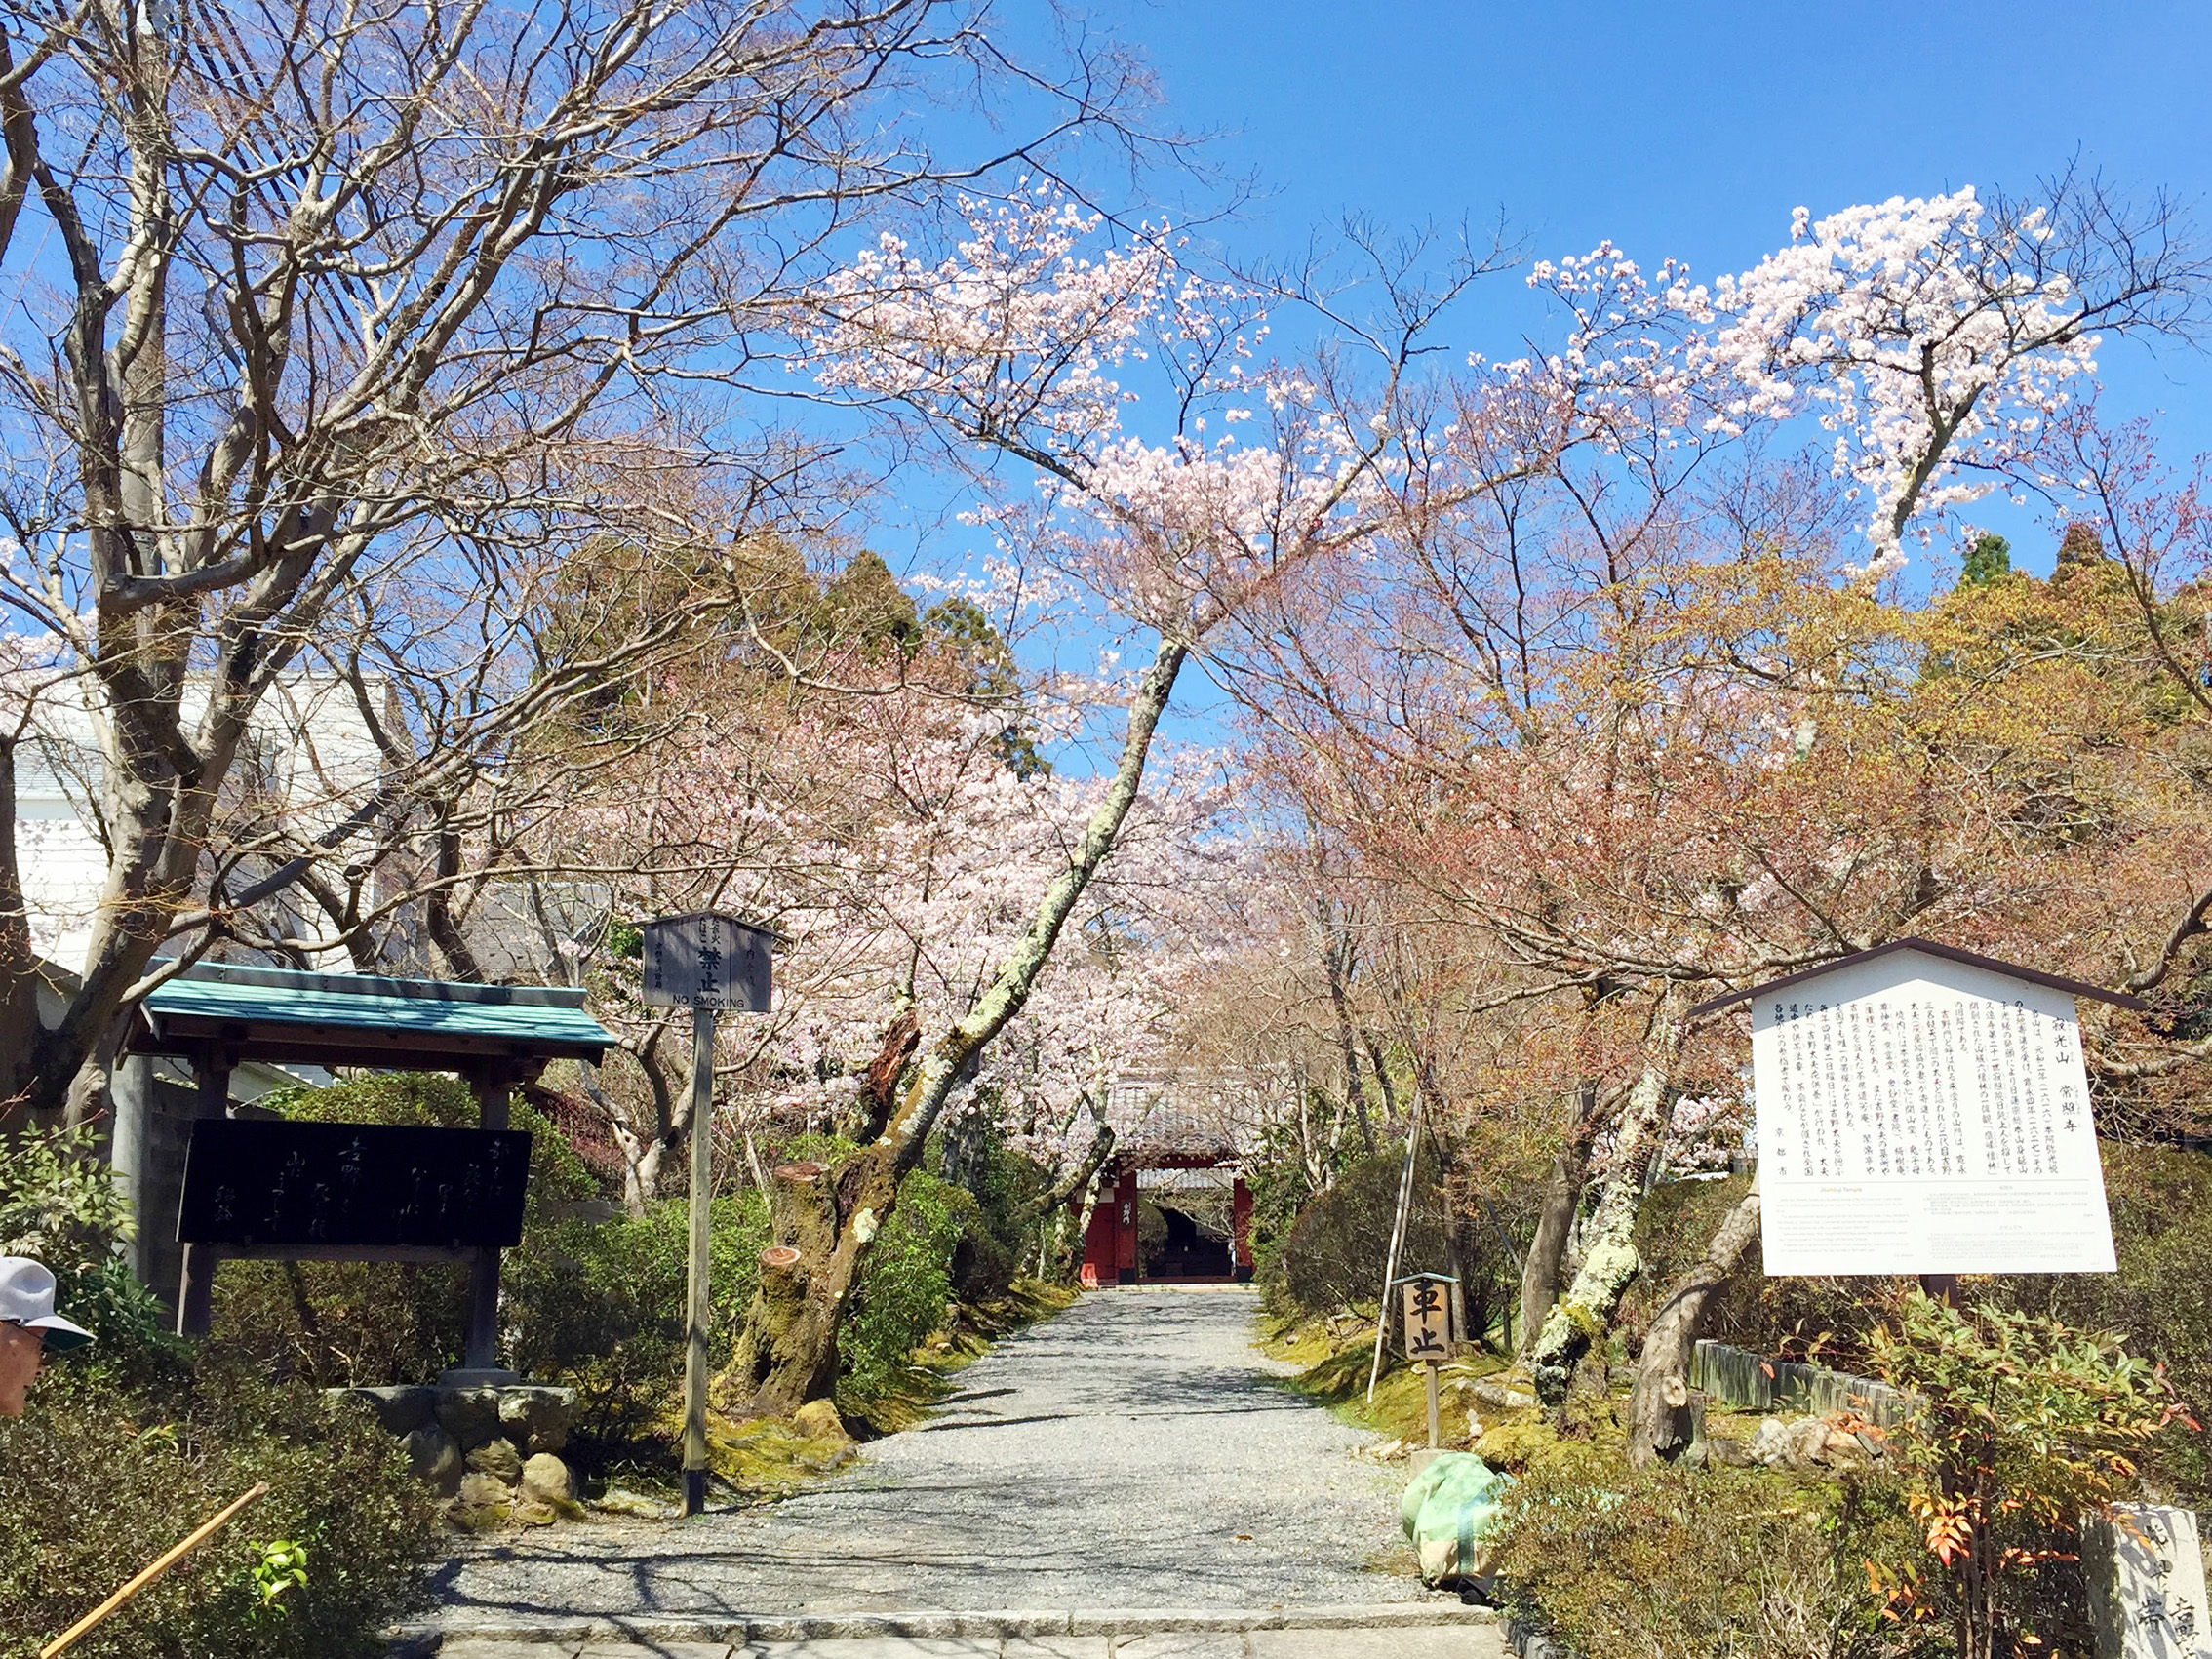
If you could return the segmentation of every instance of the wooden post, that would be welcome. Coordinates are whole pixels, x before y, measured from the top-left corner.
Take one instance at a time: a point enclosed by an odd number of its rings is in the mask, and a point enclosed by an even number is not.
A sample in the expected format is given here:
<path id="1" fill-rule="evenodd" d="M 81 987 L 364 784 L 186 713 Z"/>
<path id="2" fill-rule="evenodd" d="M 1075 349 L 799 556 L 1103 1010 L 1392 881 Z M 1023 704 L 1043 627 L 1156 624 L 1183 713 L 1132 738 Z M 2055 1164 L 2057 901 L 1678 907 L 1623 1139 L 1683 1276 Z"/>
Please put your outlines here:
<path id="1" fill-rule="evenodd" d="M 1428 1443 L 1429 1449 L 1438 1449 L 1441 1445 L 1439 1362 L 1432 1360 L 1425 1363 Z"/>
<path id="2" fill-rule="evenodd" d="M 471 1371 L 498 1370 L 498 1303 L 500 1280 L 500 1250 L 494 1246 L 480 1246 L 470 1252 L 470 1299 L 463 1367 Z M 509 1126 L 513 1073 L 507 1066 L 494 1064 L 475 1072 L 469 1080 L 478 1104 L 480 1128 L 501 1131 Z"/>
<path id="3" fill-rule="evenodd" d="M 691 1161 L 688 1202 L 689 1260 L 687 1283 L 687 1336 L 684 1388 L 685 1412 L 683 1443 L 684 1516 L 694 1516 L 704 1509 L 707 1461 L 706 1416 L 709 1376 L 711 1166 L 713 1062 L 716 1014 L 713 1007 L 695 1006 L 692 1010 L 693 1059 L 691 1124 Z"/>
<path id="4" fill-rule="evenodd" d="M 176 1334 L 195 1338 L 207 1336 L 211 1325 L 213 1284 L 219 1258 L 217 1246 L 209 1244 L 187 1243 L 183 1249 Z M 228 1050 L 211 1047 L 194 1055 L 192 1063 L 197 1086 L 197 1116 L 203 1119 L 228 1116 L 228 1082 L 234 1059 Z"/>
<path id="5" fill-rule="evenodd" d="M 1378 1311 L 1378 1323 L 1365 1400 L 1371 1404 L 1378 1379 L 1385 1347 L 1389 1314 L 1388 1300 L 1391 1287 L 1396 1283 L 1401 1249 L 1404 1239 L 1416 1165 L 1424 1100 L 1417 1092 L 1411 1115 L 1397 1205 L 1386 1255 L 1385 1271 Z"/>

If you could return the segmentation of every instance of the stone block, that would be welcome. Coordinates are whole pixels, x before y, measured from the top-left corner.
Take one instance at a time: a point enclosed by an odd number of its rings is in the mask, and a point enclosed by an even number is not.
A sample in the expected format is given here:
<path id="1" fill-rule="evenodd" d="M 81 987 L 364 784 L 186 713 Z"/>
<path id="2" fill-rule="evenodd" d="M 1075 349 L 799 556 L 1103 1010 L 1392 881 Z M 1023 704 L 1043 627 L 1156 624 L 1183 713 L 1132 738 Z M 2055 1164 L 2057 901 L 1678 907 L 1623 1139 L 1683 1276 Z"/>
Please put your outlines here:
<path id="1" fill-rule="evenodd" d="M 602 1497 L 591 1502 L 591 1507 L 612 1514 L 645 1520 L 659 1521 L 673 1518 L 677 1512 L 674 1506 L 623 1488 L 610 1488 Z"/>
<path id="2" fill-rule="evenodd" d="M 367 1404 L 375 1414 L 381 1427 L 391 1435 L 404 1436 L 431 1422 L 436 1403 L 436 1391 L 425 1386 L 402 1385 L 385 1387 L 366 1387 L 336 1391 L 347 1399 Z"/>
<path id="3" fill-rule="evenodd" d="M 787 1642 L 755 1643 L 753 1650 L 766 1659 L 998 1659 L 1001 1642 L 997 1637 L 923 1637 L 882 1636 L 848 1638 L 819 1638 Z"/>
<path id="4" fill-rule="evenodd" d="M 1307 1630 L 1254 1631 L 1248 1637 L 1251 1659 L 1504 1659 L 1507 1649 L 1503 1632 L 1496 1627 L 1453 1623 L 1429 1626 L 1399 1626 L 1378 1630 Z"/>
<path id="5" fill-rule="evenodd" d="M 612 1640 L 593 1640 L 581 1649 L 577 1659 L 731 1659 L 735 1650 L 730 1642 L 703 1641 L 676 1641 L 623 1642 Z"/>
<path id="6" fill-rule="evenodd" d="M 521 1466 L 519 1481 L 522 1495 L 526 1500 L 558 1508 L 574 1503 L 573 1485 L 571 1472 L 563 1460 L 552 1453 L 540 1452 L 533 1455 Z"/>
<path id="7" fill-rule="evenodd" d="M 500 1431 L 499 1391 L 491 1387 L 438 1389 L 435 1414 L 439 1423 L 464 1449 L 471 1449 L 498 1437 Z"/>
<path id="8" fill-rule="evenodd" d="M 428 1483 L 444 1498 L 455 1495 L 465 1470 L 459 1445 L 439 1424 L 429 1423 L 409 1433 L 403 1442 L 412 1473 Z"/>
<path id="9" fill-rule="evenodd" d="M 1102 1636 L 1035 1635 L 1031 1636 L 1009 1636 L 1005 1639 L 1003 1659 L 1108 1659 L 1110 1639 Z"/>
<path id="10" fill-rule="evenodd" d="M 445 1639 L 437 1648 L 438 1659 L 573 1659 L 579 1649 L 574 1641 L 523 1641 L 463 1638 Z"/>
<path id="11" fill-rule="evenodd" d="M 501 1508 L 511 1505 L 515 1496 L 515 1487 L 491 1475 L 482 1473 L 470 1473 L 461 1478 L 457 1492 L 458 1502 L 463 1509 Z"/>
<path id="12" fill-rule="evenodd" d="M 471 1473 L 492 1476 L 510 1487 L 518 1482 L 522 1475 L 523 1462 L 519 1452 L 512 1442 L 504 1439 L 494 1439 L 468 1451 L 465 1456 L 466 1467 Z"/>
<path id="13" fill-rule="evenodd" d="M 579 1406 L 574 1389 L 544 1386 L 527 1386 L 498 1390 L 498 1416 L 503 1436 L 528 1453 L 557 1452 L 565 1446 Z"/>
<path id="14" fill-rule="evenodd" d="M 2212 1652 L 2212 1610 L 2207 1607 L 2206 1578 L 2196 1516 L 2192 1511 L 2162 1505 L 2116 1505 L 2113 1520 L 2090 1519 L 2083 1527 L 2083 1564 L 2087 1578 L 2097 1659 L 2203 1659 Z"/>
<path id="15" fill-rule="evenodd" d="M 826 1399 L 804 1403 L 792 1416 L 793 1427 L 806 1438 L 844 1441 L 851 1439 L 834 1403 Z"/>
<path id="16" fill-rule="evenodd" d="M 1115 1659 L 1245 1659 L 1246 1635 L 1241 1632 L 1219 1631 L 1175 1631 L 1117 1639 L 1114 1643 Z M 1318 1636 L 1336 1637 L 1342 1633 L 1313 1633 Z"/>

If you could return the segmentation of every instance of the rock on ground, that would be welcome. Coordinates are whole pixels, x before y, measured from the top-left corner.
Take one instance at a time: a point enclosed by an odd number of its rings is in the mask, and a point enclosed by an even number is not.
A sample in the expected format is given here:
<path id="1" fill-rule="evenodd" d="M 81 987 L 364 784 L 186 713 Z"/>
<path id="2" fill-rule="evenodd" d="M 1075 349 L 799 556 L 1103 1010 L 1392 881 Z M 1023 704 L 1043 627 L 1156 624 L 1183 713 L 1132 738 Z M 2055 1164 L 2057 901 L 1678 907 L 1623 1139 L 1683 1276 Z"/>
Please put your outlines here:
<path id="1" fill-rule="evenodd" d="M 1397 1511 L 1404 1473 L 1352 1461 L 1352 1449 L 1372 1440 L 1278 1386 L 1283 1368 L 1252 1348 L 1255 1298 L 1246 1290 L 1112 1290 L 1085 1295 L 1068 1313 L 1010 1338 L 959 1376 L 959 1389 L 932 1422 L 873 1443 L 845 1476 L 784 1500 L 665 1523 L 604 1523 L 474 1548 L 436 1575 L 447 1630 L 591 1617 L 614 1620 L 746 1610 L 788 1612 L 1018 1608 L 1258 1608 L 1428 1599 L 1404 1560 Z"/>

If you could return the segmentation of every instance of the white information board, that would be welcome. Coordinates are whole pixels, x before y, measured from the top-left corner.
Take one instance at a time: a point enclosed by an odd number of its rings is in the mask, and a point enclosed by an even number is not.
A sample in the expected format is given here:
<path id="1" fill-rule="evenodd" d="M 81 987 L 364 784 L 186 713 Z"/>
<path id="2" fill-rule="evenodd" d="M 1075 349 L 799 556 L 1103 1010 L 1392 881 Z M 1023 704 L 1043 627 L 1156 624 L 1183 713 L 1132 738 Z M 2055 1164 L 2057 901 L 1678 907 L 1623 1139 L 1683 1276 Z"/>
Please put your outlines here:
<path id="1" fill-rule="evenodd" d="M 1754 1000 L 1753 1051 L 1765 1273 L 1802 1275 L 2113 1271 L 2115 1261 L 2073 998 L 2066 992 L 1910 950 L 1839 965 L 1832 971 L 1758 992 Z"/>

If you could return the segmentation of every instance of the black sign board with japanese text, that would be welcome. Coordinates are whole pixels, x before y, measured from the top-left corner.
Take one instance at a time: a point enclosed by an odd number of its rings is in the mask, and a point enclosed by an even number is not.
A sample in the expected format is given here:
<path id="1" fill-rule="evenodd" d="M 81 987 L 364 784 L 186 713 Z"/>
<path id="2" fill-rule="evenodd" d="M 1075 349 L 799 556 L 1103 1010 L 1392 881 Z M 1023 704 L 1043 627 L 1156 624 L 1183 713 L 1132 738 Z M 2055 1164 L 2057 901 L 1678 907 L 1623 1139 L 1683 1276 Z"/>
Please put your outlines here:
<path id="1" fill-rule="evenodd" d="M 519 1243 L 532 1136 L 520 1131 L 209 1118 L 193 1123 L 178 1227 L 179 1242 L 242 1247 L 505 1247 Z"/>

